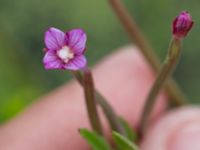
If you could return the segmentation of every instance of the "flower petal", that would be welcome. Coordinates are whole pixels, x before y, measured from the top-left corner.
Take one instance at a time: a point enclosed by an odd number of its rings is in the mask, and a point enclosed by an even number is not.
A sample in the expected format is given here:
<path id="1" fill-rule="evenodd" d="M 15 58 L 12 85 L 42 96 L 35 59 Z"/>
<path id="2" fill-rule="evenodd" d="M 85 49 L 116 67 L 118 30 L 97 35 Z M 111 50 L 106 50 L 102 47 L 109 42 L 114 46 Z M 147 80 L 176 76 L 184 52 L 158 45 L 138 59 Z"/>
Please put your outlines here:
<path id="1" fill-rule="evenodd" d="M 85 32 L 81 29 L 73 29 L 66 33 L 67 39 L 67 44 L 75 54 L 79 55 L 83 53 L 84 51 L 85 50 L 87 37 Z"/>
<path id="2" fill-rule="evenodd" d="M 62 48 L 65 44 L 65 33 L 61 31 L 58 29 L 52 27 L 48 29 L 45 33 L 45 39 L 44 39 L 46 47 L 50 50 L 57 50 Z"/>
<path id="3" fill-rule="evenodd" d="M 81 56 L 76 56 L 74 59 L 70 60 L 70 62 L 65 65 L 64 68 L 70 70 L 78 70 L 86 66 L 87 62 L 86 57 L 83 55 L 79 55 Z"/>
<path id="4" fill-rule="evenodd" d="M 43 64 L 44 62 L 45 69 L 63 69 L 63 63 L 57 56 L 55 51 L 50 51 L 46 52 L 46 53 L 43 59 Z"/>

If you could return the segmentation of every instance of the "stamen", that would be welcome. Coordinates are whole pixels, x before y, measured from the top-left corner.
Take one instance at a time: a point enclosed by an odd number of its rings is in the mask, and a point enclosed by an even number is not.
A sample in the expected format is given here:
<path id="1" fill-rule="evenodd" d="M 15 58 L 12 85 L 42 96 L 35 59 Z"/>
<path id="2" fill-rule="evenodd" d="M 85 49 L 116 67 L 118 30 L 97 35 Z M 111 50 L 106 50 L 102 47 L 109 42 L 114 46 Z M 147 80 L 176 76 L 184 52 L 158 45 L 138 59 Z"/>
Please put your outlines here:
<path id="1" fill-rule="evenodd" d="M 57 56 L 61 59 L 66 63 L 71 59 L 75 58 L 74 57 L 74 52 L 73 54 L 69 47 L 65 46 L 63 47 L 61 47 L 63 48 L 57 51 Z"/>

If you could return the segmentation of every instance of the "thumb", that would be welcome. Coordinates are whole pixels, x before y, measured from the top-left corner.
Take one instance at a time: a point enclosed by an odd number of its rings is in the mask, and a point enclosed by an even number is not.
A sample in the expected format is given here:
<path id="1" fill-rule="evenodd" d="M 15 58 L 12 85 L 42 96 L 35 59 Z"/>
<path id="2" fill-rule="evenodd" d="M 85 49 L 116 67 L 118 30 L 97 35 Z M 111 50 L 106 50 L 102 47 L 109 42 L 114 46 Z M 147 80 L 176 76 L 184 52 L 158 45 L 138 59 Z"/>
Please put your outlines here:
<path id="1" fill-rule="evenodd" d="M 76 82 L 72 82 L 63 86 L 41 98 L 40 100 L 28 108 L 22 113 L 1 127 L 0 134 L 0 149 L 9 150 L 45 150 L 64 150 L 68 149 L 79 150 L 89 149 L 87 145 L 77 132 L 77 129 L 81 127 L 89 127 L 83 96 L 82 88 Z M 137 126 L 138 122 L 146 97 L 154 79 L 154 75 L 152 71 L 142 55 L 137 48 L 130 46 L 132 47 L 126 47 L 112 55 L 107 57 L 93 69 L 95 84 L 97 88 L 109 101 L 118 115 L 122 116 L 127 119 L 132 126 Z M 166 96 L 162 93 L 158 98 L 159 100 L 154 110 L 153 117 L 154 118 L 164 110 Z M 108 131 L 108 125 L 103 121 L 106 131 Z"/>
<path id="2" fill-rule="evenodd" d="M 200 108 L 193 106 L 188 106 L 176 110 L 171 112 L 166 115 L 151 127 L 144 139 L 141 145 L 141 150 L 200 150 Z"/>

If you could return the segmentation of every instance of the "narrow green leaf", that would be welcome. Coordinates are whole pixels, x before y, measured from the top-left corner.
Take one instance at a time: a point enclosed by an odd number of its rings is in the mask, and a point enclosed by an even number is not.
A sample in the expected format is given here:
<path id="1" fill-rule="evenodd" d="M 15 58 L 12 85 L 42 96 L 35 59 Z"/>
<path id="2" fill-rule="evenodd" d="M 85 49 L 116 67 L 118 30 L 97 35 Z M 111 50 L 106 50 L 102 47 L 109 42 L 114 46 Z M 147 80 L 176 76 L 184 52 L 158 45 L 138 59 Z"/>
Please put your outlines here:
<path id="1" fill-rule="evenodd" d="M 79 131 L 82 137 L 87 140 L 88 143 L 92 146 L 93 150 L 112 150 L 108 143 L 106 141 L 102 136 L 97 134 L 97 133 L 90 131 L 86 129 L 80 129 Z"/>
<path id="2" fill-rule="evenodd" d="M 114 140 L 116 145 L 119 150 L 139 150 L 137 146 L 135 144 L 125 137 L 114 131 L 112 133 L 113 140 Z"/>
<path id="3" fill-rule="evenodd" d="M 138 139 L 137 134 L 133 129 L 134 128 L 131 128 L 127 122 L 126 121 L 126 120 L 121 117 L 119 119 L 121 123 L 121 124 L 123 127 L 126 133 L 127 137 L 130 141 L 137 141 L 137 137 Z"/>

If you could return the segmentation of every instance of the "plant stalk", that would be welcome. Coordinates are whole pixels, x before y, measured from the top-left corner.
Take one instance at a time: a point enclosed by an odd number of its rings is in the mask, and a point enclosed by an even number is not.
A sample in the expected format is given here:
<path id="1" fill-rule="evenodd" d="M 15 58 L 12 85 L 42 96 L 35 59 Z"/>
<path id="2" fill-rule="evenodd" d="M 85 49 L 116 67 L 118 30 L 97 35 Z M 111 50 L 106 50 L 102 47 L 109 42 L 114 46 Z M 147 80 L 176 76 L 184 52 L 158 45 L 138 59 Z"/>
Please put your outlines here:
<path id="1" fill-rule="evenodd" d="M 145 131 L 148 123 L 149 117 L 150 116 L 153 109 L 154 105 L 156 101 L 156 98 L 159 92 L 162 88 L 162 87 L 170 76 L 175 68 L 180 56 L 181 52 L 181 47 L 182 43 L 180 39 L 174 38 L 173 38 L 170 44 L 167 56 L 161 69 L 151 89 L 146 101 L 143 113 L 141 117 L 140 126 L 139 125 L 141 134 L 143 134 Z"/>
<path id="2" fill-rule="evenodd" d="M 102 131 L 101 123 L 99 117 L 96 105 L 94 90 L 94 86 L 93 79 L 91 73 L 89 69 L 85 68 L 83 71 L 83 83 L 85 99 L 86 104 L 89 118 L 91 126 L 92 126 L 93 130 L 97 132 L 97 133 L 101 135 L 103 134 Z"/>
<path id="3" fill-rule="evenodd" d="M 106 117 L 107 118 L 112 130 L 115 131 L 116 131 L 122 134 L 122 135 L 126 135 L 122 125 L 121 124 L 118 118 L 118 117 L 112 107 L 100 93 L 95 89 L 95 95 L 96 99 L 95 99 L 97 102 L 101 107 Z M 79 83 L 79 84 L 83 86 L 83 77 L 81 72 L 79 71 L 73 71 L 72 73 Z"/>
<path id="4" fill-rule="evenodd" d="M 137 45 L 139 49 L 143 54 L 149 63 L 152 67 L 155 72 L 158 72 L 161 66 L 161 63 L 158 57 L 148 41 L 147 40 L 135 21 L 135 19 L 129 14 L 127 10 L 123 4 L 120 0 L 109 0 L 110 4 L 117 16 L 119 20 L 128 34 L 132 42 L 133 42 Z M 185 96 L 176 82 L 171 78 L 167 81 L 166 85 L 166 89 L 169 95 L 172 100 L 172 104 L 173 103 L 178 106 L 184 105 L 187 101 L 186 97 Z"/>

